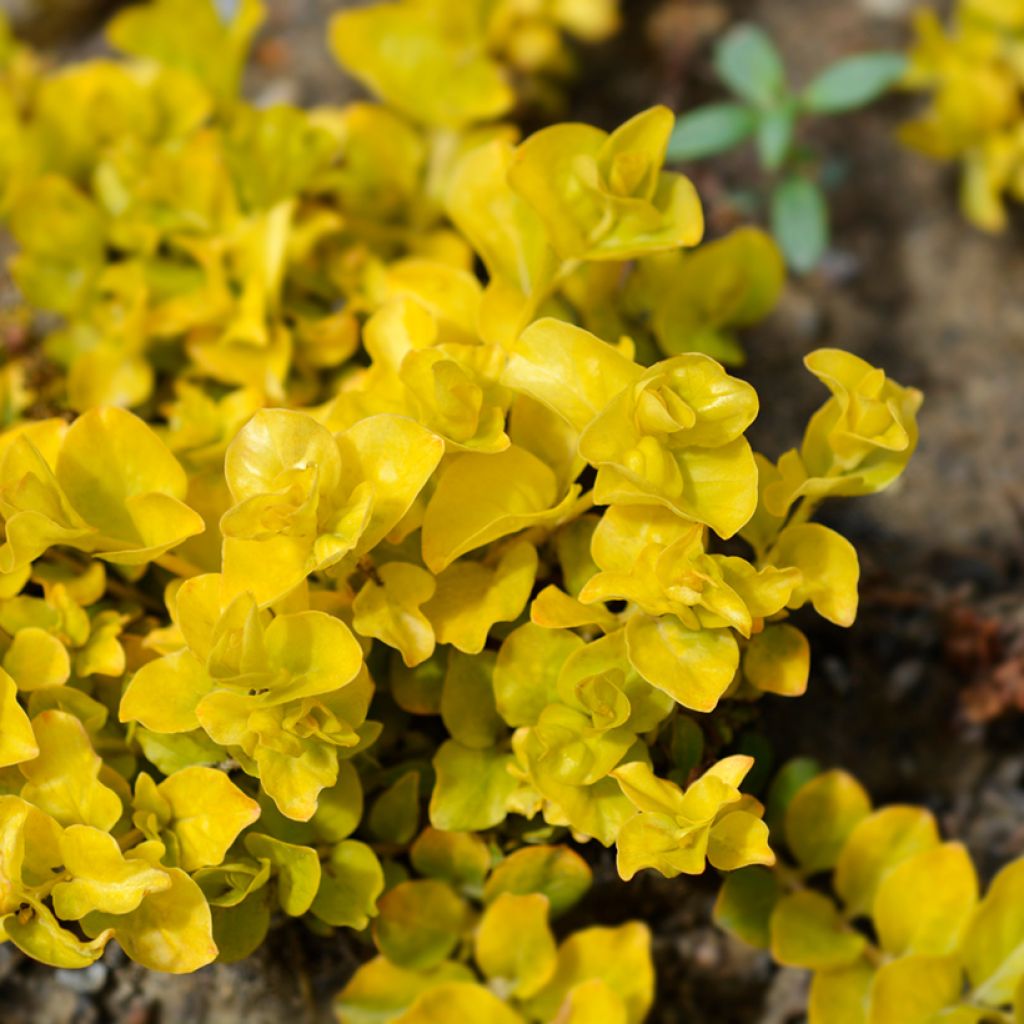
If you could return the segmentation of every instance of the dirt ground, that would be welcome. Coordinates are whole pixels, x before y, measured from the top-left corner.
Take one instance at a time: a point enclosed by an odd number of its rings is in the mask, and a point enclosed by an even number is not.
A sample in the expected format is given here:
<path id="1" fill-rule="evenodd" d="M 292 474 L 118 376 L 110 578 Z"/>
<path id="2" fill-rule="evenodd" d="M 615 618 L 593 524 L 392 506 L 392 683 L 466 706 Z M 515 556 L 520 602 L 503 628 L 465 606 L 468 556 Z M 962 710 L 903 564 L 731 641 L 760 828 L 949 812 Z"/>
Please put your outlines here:
<path id="1" fill-rule="evenodd" d="M 766 699 L 760 729 L 781 757 L 806 753 L 859 775 L 879 802 L 915 800 L 937 811 L 949 836 L 967 842 L 984 876 L 1024 850 L 1024 607 L 1021 597 L 1024 543 L 1024 213 L 1006 236 L 994 240 L 971 229 L 957 213 L 954 174 L 900 148 L 893 134 L 914 107 L 914 98 L 898 96 L 812 132 L 833 180 L 834 245 L 821 272 L 790 286 L 776 315 L 748 336 L 748 374 L 762 395 L 763 409 L 752 436 L 769 455 L 798 443 L 803 422 L 823 397 L 820 387 L 800 366 L 801 356 L 824 343 L 851 349 L 925 391 L 920 448 L 898 490 L 832 507 L 826 517 L 856 543 L 863 563 L 862 611 L 848 632 L 807 620 L 815 659 L 810 693 L 801 700 Z M 296 924 L 277 930 L 261 953 L 239 966 L 213 966 L 190 978 L 162 978 L 110 957 L 85 972 L 53 972 L 27 963 L 0 945 L 0 1024 L 186 1024 L 268 1024 L 329 1022 L 331 996 L 343 985 L 361 951 L 345 939 L 316 939 Z M 905 46 L 911 4 L 905 0 L 623 0 L 628 21 L 623 37 L 591 54 L 571 101 L 572 115 L 608 126 L 657 100 L 680 109 L 719 95 L 710 74 L 703 32 L 731 17 L 752 17 L 774 34 L 797 83 L 849 51 Z M 597 863 L 599 881 L 585 911 L 586 919 L 611 922 L 642 915 L 655 931 L 660 983 L 653 1024 L 800 1024 L 806 981 L 801 971 L 774 971 L 767 958 L 719 935 L 709 923 L 713 880 L 614 882 L 610 860 Z M 270 0 L 271 22 L 250 89 L 263 99 L 303 103 L 344 98 L 352 89 L 323 48 L 322 27 L 327 13 L 340 5 L 322 0 Z M 751 164 L 742 157 L 702 166 L 693 172 L 714 225 L 730 221 L 730 191 L 751 180 Z M 79 31 L 70 49 L 79 53 L 98 45 Z M 0 0 L 27 9 L 26 0 Z"/>

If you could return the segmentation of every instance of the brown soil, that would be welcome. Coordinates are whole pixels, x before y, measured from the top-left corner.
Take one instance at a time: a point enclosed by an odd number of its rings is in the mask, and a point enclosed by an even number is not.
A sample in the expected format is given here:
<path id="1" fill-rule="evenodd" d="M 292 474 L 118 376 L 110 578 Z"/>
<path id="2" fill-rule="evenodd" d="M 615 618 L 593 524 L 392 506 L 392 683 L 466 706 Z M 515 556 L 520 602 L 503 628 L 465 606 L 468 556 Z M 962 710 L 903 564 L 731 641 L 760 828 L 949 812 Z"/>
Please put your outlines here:
<path id="1" fill-rule="evenodd" d="M 1024 706 L 1024 604 L 1020 601 L 1024 539 L 1024 433 L 1019 420 L 1024 364 L 1024 229 L 994 240 L 971 229 L 958 214 L 953 173 L 900 148 L 894 128 L 915 106 L 912 98 L 897 97 L 809 132 L 833 178 L 834 245 L 822 272 L 790 286 L 776 315 L 748 336 L 749 374 L 762 396 L 763 410 L 753 437 L 769 455 L 798 443 L 802 423 L 822 398 L 820 386 L 800 367 L 801 356 L 824 343 L 849 348 L 926 392 L 919 451 L 898 490 L 830 508 L 828 518 L 857 544 L 863 563 L 862 614 L 849 632 L 807 621 L 816 659 L 810 694 L 799 701 L 765 700 L 757 732 L 780 760 L 801 753 L 853 770 L 880 801 L 923 801 L 939 814 L 949 836 L 967 842 L 987 877 L 1006 859 L 1024 854 L 1024 718 L 1012 705 Z M 151 975 L 112 955 L 88 972 L 55 972 L 29 964 L 0 945 L 0 1024 L 115 1022 L 119 1024 L 268 1024 L 330 1021 L 330 997 L 341 987 L 362 951 L 349 940 L 320 940 L 291 923 L 275 931 L 263 951 L 239 966 L 214 966 L 185 979 Z M 909 0 L 623 0 L 628 22 L 623 37 L 591 54 L 572 101 L 573 115 L 608 126 L 656 100 L 681 108 L 719 95 L 708 67 L 705 32 L 731 17 L 753 17 L 775 36 L 798 83 L 835 58 L 864 48 L 902 48 L 908 36 Z M 799 1024 L 806 980 L 801 972 L 773 970 L 767 958 L 723 937 L 708 924 L 714 880 L 613 882 L 611 864 L 598 857 L 599 883 L 585 910 L 586 919 L 611 922 L 641 915 L 654 929 L 660 978 L 655 1024 Z M 323 19 L 340 4 L 317 0 L 271 0 L 271 25 L 250 85 L 255 96 L 303 103 L 344 98 L 354 90 L 330 61 L 322 41 Z M 751 181 L 751 163 L 742 157 L 700 166 L 694 172 L 714 225 L 729 223 L 731 190 Z M 77 39 L 69 49 L 94 48 L 95 41 Z"/>

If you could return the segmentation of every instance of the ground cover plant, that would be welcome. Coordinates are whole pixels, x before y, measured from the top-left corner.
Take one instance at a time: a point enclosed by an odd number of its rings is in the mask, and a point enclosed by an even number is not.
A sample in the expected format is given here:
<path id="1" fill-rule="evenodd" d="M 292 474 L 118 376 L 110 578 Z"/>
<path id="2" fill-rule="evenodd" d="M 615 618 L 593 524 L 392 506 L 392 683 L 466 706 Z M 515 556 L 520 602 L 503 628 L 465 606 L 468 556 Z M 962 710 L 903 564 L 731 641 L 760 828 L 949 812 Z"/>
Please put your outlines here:
<path id="1" fill-rule="evenodd" d="M 789 771 L 768 791 L 726 725 L 733 709 L 804 694 L 812 652 L 790 613 L 805 608 L 842 627 L 857 615 L 859 563 L 852 544 L 813 518 L 823 500 L 876 494 L 897 480 L 915 449 L 920 395 L 854 355 L 823 347 L 805 359 L 825 398 L 796 447 L 770 462 L 745 439 L 765 395 L 721 367 L 743 359 L 735 331 L 767 315 L 784 276 L 775 244 L 751 228 L 705 244 L 702 205 L 690 180 L 663 167 L 674 115 L 654 106 L 609 132 L 569 122 L 522 135 L 508 119 L 516 103 L 557 87 L 566 32 L 593 39 L 615 27 L 608 4 L 554 4 L 523 17 L 513 5 L 386 4 L 338 15 L 329 31 L 335 53 L 382 100 L 335 108 L 251 107 L 238 88 L 260 6 L 243 1 L 228 22 L 205 0 L 159 0 L 118 14 L 108 36 L 123 56 L 48 71 L 11 39 L 1 51 L 2 210 L 18 246 L 11 270 L 45 337 L 3 368 L 0 583 L 0 929 L 6 942 L 52 967 L 87 967 L 113 942 L 144 967 L 178 974 L 249 955 L 281 917 L 364 936 L 367 960 L 337 998 L 340 1021 L 641 1022 L 655 999 L 647 926 L 564 924 L 590 886 L 596 849 L 613 848 L 619 876 L 725 874 L 720 920 L 786 962 L 819 970 L 809 1012 L 816 1021 L 1012 1020 L 1024 944 L 1018 863 L 1006 868 L 979 904 L 971 864 L 939 842 L 926 812 L 904 807 L 895 826 L 845 774 Z M 882 899 L 925 856 L 953 906 Z M 846 917 L 814 887 L 832 867 Z"/>

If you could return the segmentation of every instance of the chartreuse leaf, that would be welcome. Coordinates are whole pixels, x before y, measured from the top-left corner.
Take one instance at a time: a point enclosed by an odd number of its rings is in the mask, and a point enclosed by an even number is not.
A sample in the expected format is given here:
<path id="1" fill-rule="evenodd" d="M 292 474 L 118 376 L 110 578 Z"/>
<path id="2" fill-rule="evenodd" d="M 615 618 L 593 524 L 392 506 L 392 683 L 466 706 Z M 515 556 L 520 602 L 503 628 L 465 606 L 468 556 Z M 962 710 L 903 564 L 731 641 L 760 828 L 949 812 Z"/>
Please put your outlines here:
<path id="1" fill-rule="evenodd" d="M 471 982 L 475 979 L 469 968 L 457 963 L 446 961 L 429 971 L 413 971 L 395 965 L 383 956 L 377 956 L 360 967 L 336 998 L 334 1006 L 341 1024 L 378 1024 L 382 1021 L 393 1020 L 416 1001 L 421 994 L 444 986 L 451 982 Z"/>
<path id="2" fill-rule="evenodd" d="M 157 792 L 168 803 L 170 818 L 166 827 L 175 834 L 180 855 L 180 867 L 190 872 L 206 866 L 219 864 L 240 832 L 259 817 L 260 806 L 240 790 L 223 772 L 204 766 L 191 766 L 177 772 L 157 786 Z"/>
<path id="3" fill-rule="evenodd" d="M 859 959 L 867 944 L 865 937 L 845 924 L 831 898 L 808 889 L 783 896 L 772 911 L 770 925 L 772 955 L 779 963 L 789 966 L 816 969 L 841 967 L 851 964 Z"/>
<path id="4" fill-rule="evenodd" d="M 370 847 L 356 840 L 347 840 L 335 845 L 323 865 L 319 888 L 311 906 L 311 913 L 329 925 L 362 929 L 377 912 L 377 901 L 384 887 L 384 877 L 380 862 Z"/>
<path id="5" fill-rule="evenodd" d="M 449 655 L 440 705 L 442 719 L 452 738 L 464 746 L 476 749 L 492 748 L 507 732 L 496 710 L 492 680 L 496 658 L 488 652 L 472 657 L 452 651 Z"/>
<path id="6" fill-rule="evenodd" d="M 878 885 L 872 913 L 882 949 L 895 955 L 917 953 L 932 956 L 951 954 L 958 949 L 978 901 L 978 882 L 974 867 L 965 848 L 957 843 L 944 843 L 916 854 L 891 870 Z"/>
<path id="7" fill-rule="evenodd" d="M 798 790 L 786 807 L 784 824 L 786 842 L 804 871 L 811 874 L 830 869 L 836 865 L 844 845 L 858 823 L 871 812 L 869 796 L 853 777 L 842 771 L 830 771 L 813 778 Z"/>
<path id="8" fill-rule="evenodd" d="M 379 915 L 374 924 L 374 938 L 379 950 L 398 966 L 419 970 L 435 967 L 448 957 L 469 925 L 469 906 L 445 882 L 428 879 L 404 882 L 384 894 L 379 903 Z"/>
<path id="9" fill-rule="evenodd" d="M 221 9 L 209 0 L 160 0 L 143 8 L 131 8 L 120 13 L 108 26 L 108 38 L 114 47 L 130 54 L 155 60 L 166 66 L 180 68 L 194 75 L 223 103 L 236 95 L 250 40 L 264 19 L 264 6 L 257 0 L 241 0 L 230 8 L 234 15 L 230 21 L 222 18 Z M 213 67 L 206 56 L 213 51 L 219 53 L 221 58 Z"/>
<path id="10" fill-rule="evenodd" d="M 520 895 L 504 892 L 487 906 L 477 927 L 474 940 L 475 961 L 491 984 L 512 992 L 517 998 L 529 998 L 550 979 L 555 970 L 557 960 L 555 940 L 548 925 L 549 900 L 541 894 Z"/>
<path id="11" fill-rule="evenodd" d="M 1019 911 L 1024 904 L 1024 860 L 1018 859 L 1005 867 L 996 875 L 970 923 L 963 942 L 962 953 L 967 973 L 977 999 L 989 1006 L 1008 1005 L 1013 999 L 1017 988 L 1024 984 L 1024 917 Z"/>
<path id="12" fill-rule="evenodd" d="M 493 827 L 503 821 L 507 813 L 507 802 L 516 786 L 516 781 L 509 771 L 513 756 L 495 749 L 472 749 L 452 739 L 442 744 L 433 760 L 436 780 L 429 806 L 430 821 L 433 827 L 448 831 L 478 831 Z"/>
<path id="13" fill-rule="evenodd" d="M 650 933 L 644 925 L 634 922 L 615 928 L 588 928 L 573 934 L 559 946 L 555 973 L 547 984 L 525 1004 L 527 1013 L 540 1019 L 553 1020 L 576 985 L 599 978 L 617 995 L 624 1005 L 628 1024 L 641 1024 L 650 1009 L 654 994 L 654 977 L 650 956 Z"/>
<path id="14" fill-rule="evenodd" d="M 291 916 L 300 916 L 309 910 L 318 891 L 321 879 L 321 866 L 316 851 L 310 847 L 288 843 L 267 835 L 251 832 L 244 840 L 246 849 L 256 858 L 268 860 L 276 875 L 278 900 L 281 909 Z"/>
<path id="15" fill-rule="evenodd" d="M 526 623 L 513 631 L 505 638 L 499 651 L 493 674 L 495 701 L 498 712 L 507 724 L 513 727 L 535 724 L 543 710 L 557 699 L 557 684 L 560 670 L 570 656 L 585 645 L 577 635 L 566 630 L 547 629 L 532 623 Z"/>
<path id="16" fill-rule="evenodd" d="M 489 904 L 505 893 L 521 895 L 539 893 L 546 897 L 553 916 L 568 910 L 578 902 L 590 887 L 593 874 L 586 862 L 569 847 L 538 845 L 523 848 L 514 852 L 496 866 L 487 881 L 484 891 L 484 901 Z"/>
<path id="17" fill-rule="evenodd" d="M 909 806 L 889 806 L 867 816 L 858 823 L 847 838 L 836 864 L 834 888 L 844 902 L 847 914 L 854 915 L 870 915 L 879 886 L 890 871 L 909 858 L 939 845 L 938 829 L 933 815 L 925 809 Z"/>
<path id="18" fill-rule="evenodd" d="M 235 963 L 251 955 L 265 940 L 271 921 L 271 891 L 263 886 L 234 906 L 211 906 L 214 941 L 218 948 L 217 963 Z"/>
<path id="19" fill-rule="evenodd" d="M 0 768 L 35 759 L 39 754 L 39 748 L 29 718 L 18 702 L 17 697 L 18 688 L 15 682 L 5 670 L 0 669 Z"/>
<path id="20" fill-rule="evenodd" d="M 417 832 L 420 811 L 419 804 L 420 772 L 410 771 L 405 773 L 378 796 L 369 814 L 367 824 L 375 839 L 383 842 L 406 845 Z"/>
<path id="21" fill-rule="evenodd" d="M 64 866 L 71 879 L 57 883 L 52 892 L 54 910 L 60 918 L 66 920 L 79 920 L 95 910 L 116 915 L 134 911 L 147 895 L 172 888 L 172 879 L 167 871 L 152 866 L 143 859 L 126 860 L 115 839 L 106 833 L 86 825 L 71 825 L 61 835 L 61 847 Z"/>
<path id="22" fill-rule="evenodd" d="M 421 875 L 475 891 L 480 890 L 491 866 L 491 853 L 483 839 L 471 832 L 448 832 L 428 827 L 421 832 L 410 848 L 410 858 L 414 868 Z"/>

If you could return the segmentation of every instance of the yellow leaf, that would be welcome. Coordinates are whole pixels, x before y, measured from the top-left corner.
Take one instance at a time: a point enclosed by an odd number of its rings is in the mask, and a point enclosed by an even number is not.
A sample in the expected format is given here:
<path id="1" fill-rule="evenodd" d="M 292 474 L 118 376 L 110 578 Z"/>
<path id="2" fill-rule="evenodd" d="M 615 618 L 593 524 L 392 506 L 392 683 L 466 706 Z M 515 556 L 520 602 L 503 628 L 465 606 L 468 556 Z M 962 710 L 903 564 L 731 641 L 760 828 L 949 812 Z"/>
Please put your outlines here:
<path id="1" fill-rule="evenodd" d="M 64 825 L 85 824 L 107 832 L 118 820 L 122 812 L 122 802 L 115 792 L 98 780 L 103 763 L 94 750 L 84 727 L 78 719 L 63 711 L 45 711 L 34 717 L 32 725 L 39 748 L 39 756 L 18 765 L 26 780 L 21 795 Z"/>
<path id="2" fill-rule="evenodd" d="M 893 955 L 920 954 L 939 956 L 952 953 L 958 949 L 978 901 L 978 881 L 973 864 L 965 848 L 957 843 L 945 843 L 919 853 L 904 861 L 888 873 L 878 886 L 872 912 L 881 947 Z"/>
<path id="3" fill-rule="evenodd" d="M 940 1018 L 939 1014 L 959 1001 L 962 995 L 963 975 L 956 958 L 915 955 L 894 960 L 882 965 L 876 973 L 870 992 L 869 1009 L 866 1020 L 867 1024 L 930 1024 Z M 969 1024 L 961 1020 L 953 1024 Z"/>
<path id="4" fill-rule="evenodd" d="M 330 44 L 335 55 L 345 67 L 387 103 L 413 119 L 435 127 L 456 128 L 502 116 L 511 106 L 514 96 L 499 65 L 485 53 L 482 36 L 472 32 L 470 19 L 455 17 L 455 12 L 403 0 L 398 3 L 384 3 L 362 10 L 346 11 L 335 16 L 330 25 Z"/>
<path id="5" fill-rule="evenodd" d="M 170 807 L 171 817 L 166 827 L 177 836 L 180 855 L 180 865 L 185 871 L 192 872 L 200 868 L 221 863 L 228 849 L 241 831 L 257 819 L 260 812 L 258 804 L 243 793 L 222 771 L 202 766 L 191 766 L 177 771 L 158 786 L 157 791 Z"/>
<path id="6" fill-rule="evenodd" d="M 848 966 L 816 971 L 813 976 L 808 999 L 808 1024 L 867 1024 L 868 1003 L 875 970 L 863 960 Z"/>
<path id="7" fill-rule="evenodd" d="M 578 493 L 576 485 L 559 501 L 556 477 L 550 468 L 526 450 L 513 446 L 497 454 L 466 453 L 453 458 L 442 473 L 436 489 L 427 506 L 422 533 L 423 559 L 432 572 L 440 573 L 462 554 L 495 540 L 530 527 L 554 522 L 566 512 Z"/>
<path id="8" fill-rule="evenodd" d="M 644 924 L 633 922 L 614 928 L 588 928 L 573 934 L 559 946 L 557 965 L 554 975 L 541 991 L 528 1001 L 525 1008 L 530 1015 L 546 1020 L 553 1019 L 571 991 L 579 984 L 596 978 L 602 980 L 619 998 L 625 1006 L 627 1024 L 642 1024 L 652 1004 L 654 995 L 654 975 L 650 955 L 650 933 Z"/>
<path id="9" fill-rule="evenodd" d="M 202 518 L 184 504 L 187 486 L 186 473 L 165 445 L 143 420 L 115 406 L 86 411 L 69 427 L 57 458 L 56 477 L 72 506 L 99 534 L 93 543 L 103 559 L 122 564 L 137 565 L 151 560 L 204 529 Z M 104 451 L 104 460 L 96 460 L 96 451 Z"/>
<path id="10" fill-rule="evenodd" d="M 841 626 L 850 626 L 857 615 L 859 567 L 856 551 L 848 540 L 829 528 L 813 523 L 790 526 L 782 532 L 770 556 L 772 563 L 780 567 L 794 566 L 803 573 L 803 582 L 795 588 L 788 607 L 797 608 L 809 600 L 817 612 L 830 621 Z"/>
<path id="11" fill-rule="evenodd" d="M 512 992 L 517 998 L 528 998 L 549 980 L 556 967 L 556 945 L 548 924 L 549 900 L 541 894 L 520 895 L 504 892 L 488 905 L 477 928 L 474 943 L 474 953 L 477 964 L 490 982 Z"/>
<path id="12" fill-rule="evenodd" d="M 353 628 L 361 635 L 378 639 L 401 652 L 405 664 L 411 668 L 427 660 L 433 652 L 435 645 L 434 629 L 421 607 L 435 594 L 435 582 L 431 573 L 411 563 L 391 562 L 379 567 L 376 572 L 380 582 L 368 579 L 353 602 Z"/>
<path id="13" fill-rule="evenodd" d="M 837 894 L 843 899 L 848 915 L 863 915 L 871 913 L 878 887 L 890 871 L 909 858 L 938 845 L 940 840 L 934 816 L 926 809 L 909 806 L 889 806 L 864 817 L 849 834 L 836 863 L 834 884 Z"/>
<path id="14" fill-rule="evenodd" d="M 172 885 L 165 890 L 148 894 L 137 909 L 125 915 L 114 916 L 100 915 L 103 924 L 112 928 L 116 939 L 131 959 L 148 969 L 175 974 L 191 973 L 216 959 L 218 951 L 213 939 L 210 908 L 198 885 L 180 869 L 172 868 L 167 871 Z"/>
<path id="15" fill-rule="evenodd" d="M 438 642 L 449 644 L 468 654 L 478 654 L 484 647 L 491 628 L 495 623 L 515 620 L 521 613 L 532 591 L 538 563 L 536 550 L 531 543 L 521 542 L 508 548 L 494 567 L 475 561 L 457 561 L 438 575 L 436 593 L 422 606 L 423 613 L 432 623 Z"/>
<path id="16" fill-rule="evenodd" d="M 1004 867 L 995 877 L 971 922 L 963 942 L 962 957 L 977 999 L 989 1006 L 1008 1005 L 1013 999 L 1016 989 L 1024 983 L 1024 916 L 1020 912 L 1024 904 L 1024 859 L 1019 859 Z"/>
<path id="17" fill-rule="evenodd" d="M 579 327 L 552 318 L 543 318 L 531 324 L 516 340 L 502 376 L 502 384 L 529 396 L 559 415 L 578 431 L 582 431 L 622 390 L 635 382 L 642 374 L 642 369 L 618 349 Z"/>
<path id="18" fill-rule="evenodd" d="M 639 613 L 628 620 L 626 627 L 626 640 L 630 663 L 649 683 L 668 694 L 685 707 L 704 712 L 712 710 L 733 680 L 739 664 L 739 648 L 731 631 L 724 629 L 691 630 L 684 627 L 675 616 L 666 615 L 656 618 Z"/>
<path id="19" fill-rule="evenodd" d="M 871 812 L 870 799 L 859 783 L 847 773 L 840 771 L 830 771 L 817 776 L 800 788 L 788 805 L 785 815 L 785 834 L 787 843 L 803 870 L 810 874 L 830 869 L 836 865 L 844 845 L 857 824 Z"/>
<path id="20" fill-rule="evenodd" d="M 17 701 L 17 687 L 14 680 L 4 670 L 0 668 L 0 767 L 19 764 L 37 757 L 40 752 L 29 718 Z"/>
<path id="21" fill-rule="evenodd" d="M 63 864 L 71 880 L 59 882 L 52 891 L 54 909 L 59 917 L 65 920 L 78 920 L 94 910 L 113 914 L 124 914 L 136 909 L 147 894 L 169 889 L 172 883 L 166 871 L 153 867 L 143 860 L 126 860 L 114 838 L 105 832 L 83 825 L 70 825 L 61 836 Z"/>
<path id="22" fill-rule="evenodd" d="M 415 1001 L 409 1009 L 394 1019 L 394 1024 L 446 1024 L 454 1020 L 471 1021 L 475 1024 L 524 1024 L 524 1019 L 489 990 L 480 985 L 466 982 L 447 982 L 426 990 Z"/>
<path id="23" fill-rule="evenodd" d="M 784 696 L 800 696 L 806 691 L 810 668 L 810 649 L 807 639 L 801 631 L 787 623 L 768 625 L 762 632 L 752 637 L 743 654 L 743 672 L 747 679 L 759 690 Z"/>
<path id="24" fill-rule="evenodd" d="M 3 659 L 3 666 L 23 691 L 30 691 L 63 685 L 70 678 L 71 666 L 67 649 L 58 638 L 37 627 L 25 627 L 16 633 L 10 646 Z"/>
<path id="25" fill-rule="evenodd" d="M 172 734 L 188 732 L 200 727 L 196 711 L 198 704 L 212 689 L 213 682 L 206 670 L 191 651 L 184 649 L 143 664 L 131 679 L 121 699 L 119 714 L 121 722 L 138 722 L 155 732 Z"/>
<path id="26" fill-rule="evenodd" d="M 815 969 L 830 969 L 850 965 L 858 960 L 868 944 L 865 937 L 846 925 L 832 900 L 821 894 L 808 889 L 783 896 L 773 910 L 771 918 L 771 951 L 774 959 L 787 966 Z"/>

